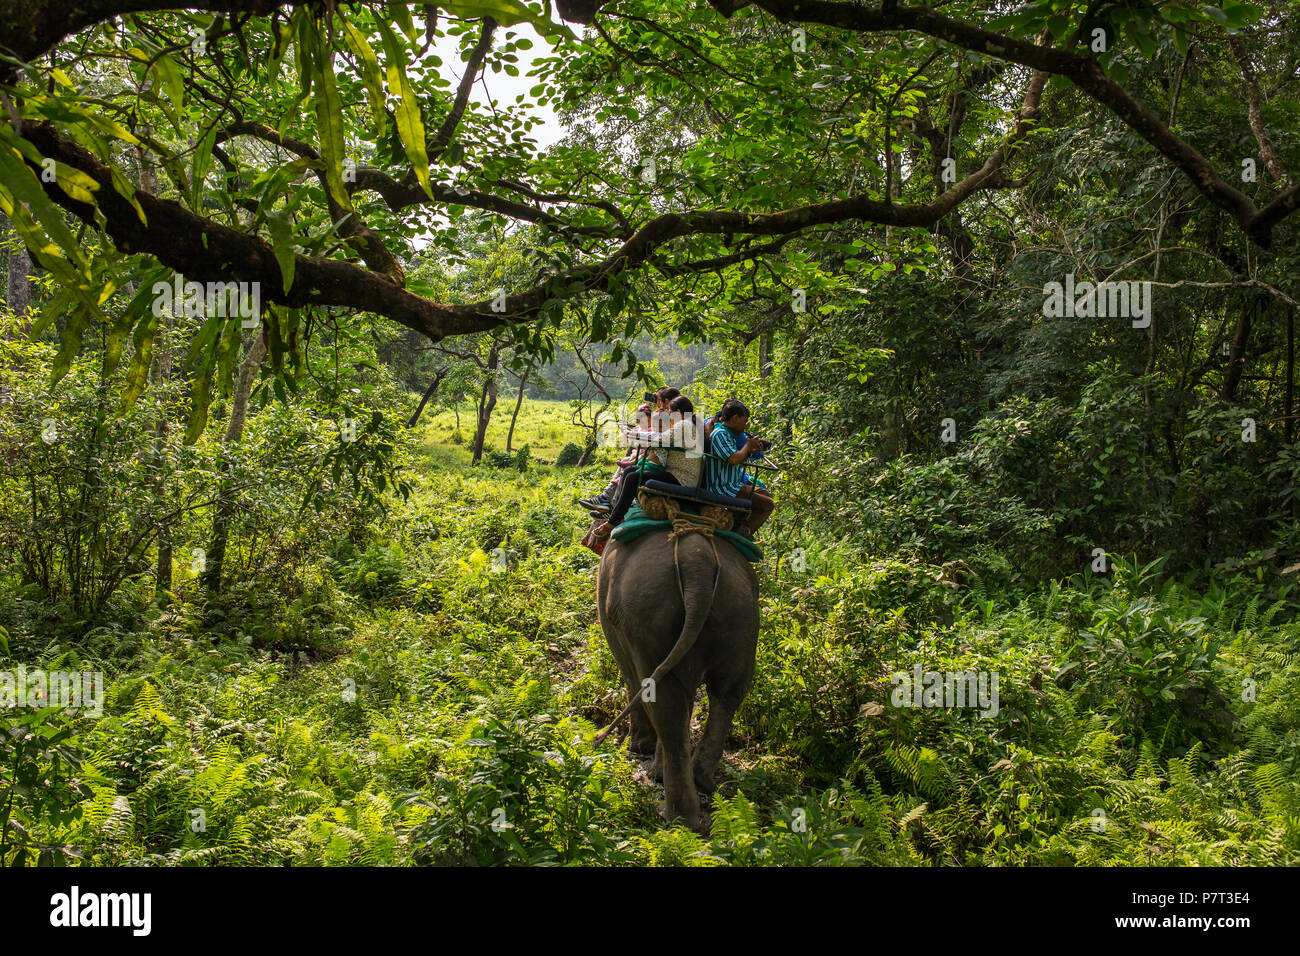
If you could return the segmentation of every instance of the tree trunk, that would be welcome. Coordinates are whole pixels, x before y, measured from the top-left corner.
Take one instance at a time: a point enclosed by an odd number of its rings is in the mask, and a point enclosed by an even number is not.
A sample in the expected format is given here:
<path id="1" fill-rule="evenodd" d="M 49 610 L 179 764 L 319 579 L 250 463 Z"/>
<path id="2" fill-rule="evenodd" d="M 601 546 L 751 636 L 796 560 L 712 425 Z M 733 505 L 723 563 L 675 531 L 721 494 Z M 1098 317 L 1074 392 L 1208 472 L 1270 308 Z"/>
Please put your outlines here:
<path id="1" fill-rule="evenodd" d="M 596 413 L 591 424 L 590 433 L 585 440 L 583 452 L 575 466 L 579 468 L 589 463 L 599 446 L 600 417 L 609 406 L 609 397 L 606 393 L 606 402 Z"/>
<path id="2" fill-rule="evenodd" d="M 499 364 L 499 347 L 494 343 L 489 354 L 486 376 L 478 405 L 478 414 L 472 454 L 472 464 L 477 464 L 481 461 L 486 432 L 498 395 L 496 374 Z"/>
<path id="3" fill-rule="evenodd" d="M 408 422 L 407 428 L 414 427 L 427 403 L 436 392 L 438 387 L 445 376 L 446 371 L 440 371 L 435 376 L 433 380 L 424 394 L 418 406 Z"/>
<path id="4" fill-rule="evenodd" d="M 1287 347 L 1285 393 L 1284 431 L 1286 444 L 1290 444 L 1293 440 L 1293 400 L 1294 378 L 1294 330 L 1295 308 L 1289 307 L 1287 317 Z"/>
<path id="5" fill-rule="evenodd" d="M 525 388 L 528 376 L 531 369 L 526 368 L 520 378 L 519 383 L 517 401 L 512 415 L 505 448 L 507 454 L 512 451 L 512 443 L 513 435 L 524 396 Z"/>
<path id="6" fill-rule="evenodd" d="M 19 319 L 16 331 L 18 337 L 25 337 L 31 327 L 27 315 L 31 305 L 31 284 L 29 276 L 32 270 L 31 258 L 25 245 L 20 244 L 9 253 L 6 302 Z"/>
<path id="7" fill-rule="evenodd" d="M 159 526 L 157 538 L 157 557 L 154 598 L 158 602 L 165 602 L 173 588 L 173 564 L 174 558 L 171 520 L 164 520 Z M 161 386 L 171 378 L 172 370 L 171 340 L 176 320 L 169 309 L 165 315 L 154 346 L 154 359 L 150 374 L 155 384 Z M 166 514 L 166 495 L 165 470 L 162 450 L 172 426 L 165 416 L 160 416 L 154 430 L 155 473 L 152 491 L 155 504 L 160 514 Z"/>
<path id="8" fill-rule="evenodd" d="M 592 454 L 597 450 L 598 443 L 589 436 L 584 446 L 584 449 L 580 458 L 574 468 L 580 468 L 586 465 Z"/>
<path id="9" fill-rule="evenodd" d="M 1230 348 L 1229 359 L 1225 372 L 1220 398 L 1226 402 L 1235 402 L 1244 367 L 1244 357 L 1250 336 L 1252 320 L 1252 312 L 1258 307 L 1255 302 L 1250 302 L 1243 307 L 1239 316 Z"/>
<path id="10" fill-rule="evenodd" d="M 232 399 L 230 415 L 223 438 L 223 448 L 226 454 L 228 469 L 234 448 L 241 441 L 247 415 L 249 397 L 261 365 L 267 354 L 266 338 L 259 332 L 239 368 Z M 230 489 L 230 473 L 223 480 L 223 486 L 214 513 L 211 545 L 207 554 L 203 580 L 204 589 L 211 595 L 221 594 L 225 558 L 228 542 L 229 525 L 237 503 Z"/>
<path id="11" fill-rule="evenodd" d="M 771 374 L 773 358 L 772 354 L 773 342 L 773 332 L 770 328 L 761 334 L 759 341 L 759 373 L 760 381 L 765 380 Z"/>
<path id="12" fill-rule="evenodd" d="M 158 528 L 154 600 L 160 603 L 166 601 L 173 587 L 173 573 L 174 555 L 171 522 L 165 519 Z M 154 346 L 154 356 L 150 374 L 151 381 L 157 386 L 166 383 L 172 376 L 171 340 L 175 325 L 175 317 L 169 307 L 162 316 Z M 152 495 L 158 512 L 163 515 L 168 511 L 166 504 L 167 489 L 165 480 L 162 448 L 171 429 L 171 423 L 161 416 L 154 430 L 154 453 L 155 475 L 153 480 Z M 142 150 L 136 150 L 138 182 L 141 189 L 151 193 L 157 191 L 157 180 L 154 167 L 146 159 Z"/>

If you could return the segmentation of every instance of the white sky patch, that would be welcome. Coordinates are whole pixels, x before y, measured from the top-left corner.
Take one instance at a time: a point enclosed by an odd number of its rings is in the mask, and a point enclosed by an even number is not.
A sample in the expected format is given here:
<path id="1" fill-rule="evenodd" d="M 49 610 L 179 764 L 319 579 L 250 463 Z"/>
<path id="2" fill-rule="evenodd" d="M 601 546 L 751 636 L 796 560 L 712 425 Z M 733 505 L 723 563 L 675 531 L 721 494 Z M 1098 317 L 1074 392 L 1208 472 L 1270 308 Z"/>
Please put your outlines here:
<path id="1" fill-rule="evenodd" d="M 498 28 L 494 49 L 502 44 L 507 34 L 528 39 L 533 43 L 531 49 L 515 51 L 520 76 L 511 76 L 503 70 L 495 72 L 485 65 L 471 91 L 471 108 L 489 109 L 493 102 L 498 110 L 521 106 L 526 113 L 543 121 L 531 129 L 529 135 L 536 143 L 539 152 L 545 151 L 565 135 L 564 127 L 550 106 L 540 104 L 528 93 L 538 81 L 530 76 L 536 59 L 551 56 L 554 48 L 549 40 L 539 34 L 531 24 L 522 23 L 506 28 Z M 450 98 L 455 96 L 467 65 L 461 57 L 462 35 L 445 35 L 435 38 L 429 53 L 441 59 L 440 74 L 452 83 L 445 93 Z M 427 217 L 428 227 L 436 229 L 446 226 L 450 221 L 443 210 L 439 209 Z M 427 229 L 411 241 L 415 251 L 423 250 L 431 241 L 431 234 Z M 424 22 L 416 17 L 417 28 L 423 35 Z M 471 32 L 476 39 L 481 29 L 475 25 Z"/>
<path id="2" fill-rule="evenodd" d="M 549 40 L 537 33 L 532 24 L 522 23 L 511 27 L 498 29 L 498 46 L 508 33 L 531 40 L 533 45 L 529 50 L 516 50 L 519 77 L 512 77 L 503 70 L 495 73 L 486 67 L 472 89 L 471 102 L 485 107 L 493 100 L 499 109 L 521 104 L 529 114 L 542 120 L 542 124 L 533 128 L 531 135 L 537 142 L 539 150 L 546 150 L 564 135 L 564 129 L 550 106 L 538 104 L 528 92 L 538 81 L 529 76 L 536 59 L 552 56 L 553 48 Z M 435 39 L 432 49 L 442 60 L 441 74 L 453 82 L 451 96 L 458 86 L 466 66 L 460 55 L 461 36 L 443 36 Z M 476 27 L 473 35 L 479 35 Z"/>

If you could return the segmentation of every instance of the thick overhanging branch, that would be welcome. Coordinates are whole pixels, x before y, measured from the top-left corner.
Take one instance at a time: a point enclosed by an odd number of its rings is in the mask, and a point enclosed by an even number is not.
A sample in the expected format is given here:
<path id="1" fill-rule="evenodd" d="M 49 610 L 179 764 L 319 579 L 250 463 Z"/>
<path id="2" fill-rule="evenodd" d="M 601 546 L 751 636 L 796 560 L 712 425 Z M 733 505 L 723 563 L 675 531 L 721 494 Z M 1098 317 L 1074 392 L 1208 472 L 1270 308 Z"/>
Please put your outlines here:
<path id="1" fill-rule="evenodd" d="M 1300 197 L 1293 186 L 1262 208 L 1222 178 L 1196 149 L 1172 132 L 1157 116 L 1106 75 L 1094 57 L 1010 37 L 946 16 L 927 6 L 905 6 L 886 0 L 878 7 L 832 0 L 709 0 L 723 17 L 754 4 L 785 22 L 817 24 L 857 32 L 916 32 L 1004 61 L 1018 63 L 1038 71 L 1063 76 L 1113 112 L 1185 174 L 1211 203 L 1228 212 L 1253 241 L 1267 248 L 1275 224 L 1300 207 Z M 176 0 L 0 0 L 0 49 L 23 60 L 33 60 L 76 31 L 123 14 L 176 8 Z M 281 7 L 295 7 L 309 0 L 185 0 L 184 7 L 230 14 L 267 15 Z M 561 0 L 556 7 L 565 20 L 591 24 L 605 0 Z M 12 69 L 0 70 L 0 80 L 12 79 Z M 348 6 L 348 0 L 339 0 L 339 6 Z"/>
<path id="2" fill-rule="evenodd" d="M 1223 179 L 1196 149 L 1178 136 L 1155 114 L 1107 76 L 1094 57 L 1010 37 L 941 15 L 931 7 L 909 7 L 886 3 L 877 8 L 834 0 L 756 0 L 751 4 L 720 0 L 709 0 L 712 6 L 727 17 L 745 5 L 756 5 L 784 22 L 818 24 L 838 29 L 864 33 L 912 31 L 947 42 L 961 48 L 1065 78 L 1115 114 L 1186 175 L 1210 202 L 1229 213 L 1252 240 L 1266 249 L 1271 243 L 1271 233 L 1277 222 L 1300 207 L 1300 196 L 1293 187 L 1260 210 L 1250 198 Z"/>
<path id="3" fill-rule="evenodd" d="M 362 221 L 355 210 L 346 210 L 336 202 L 330 192 L 323 168 L 317 168 L 315 172 L 325 196 L 332 222 L 340 223 L 339 232 L 358 252 L 369 268 L 388 277 L 399 285 L 404 284 L 404 273 L 398 260 L 388 249 L 378 234 Z M 265 140 L 313 161 L 321 160 L 319 152 L 308 144 L 283 136 L 265 124 L 248 121 L 240 121 L 214 135 L 214 156 L 222 143 L 236 135 L 246 134 Z M 223 152 L 217 158 L 225 164 L 230 161 Z"/>
<path id="4" fill-rule="evenodd" d="M 217 13 L 266 16 L 283 7 L 298 7 L 312 0 L 0 0 L 0 51 L 29 62 L 50 51 L 66 37 L 88 27 L 126 14 L 174 10 L 180 7 Z M 11 78 L 5 67 L 0 66 L 0 80 Z M 337 5 L 346 5 L 346 0 Z"/>
<path id="5" fill-rule="evenodd" d="M 355 168 L 355 177 L 343 184 L 349 195 L 369 191 L 377 193 L 395 214 L 415 206 L 457 204 L 498 214 L 516 220 L 545 226 L 559 232 L 577 236 L 608 237 L 616 233 L 611 228 L 603 226 L 572 226 L 559 217 L 542 209 L 477 190 L 461 189 L 437 183 L 432 184 L 433 199 L 412 178 L 400 181 L 375 167 L 364 166 Z M 236 136 L 250 136 L 275 145 L 301 157 L 317 162 L 321 159 L 319 151 L 311 144 L 283 135 L 265 123 L 244 120 L 236 122 L 217 132 L 214 141 L 217 146 Z M 502 184 L 519 191 L 514 185 Z"/>
<path id="6" fill-rule="evenodd" d="M 929 203 L 903 206 L 861 195 L 768 214 L 709 209 L 661 215 L 647 221 L 610 255 L 543 280 L 527 290 L 496 300 L 460 305 L 434 303 L 406 290 L 386 275 L 344 261 L 301 255 L 295 257 L 294 281 L 286 293 L 272 246 L 261 238 L 203 218 L 179 204 L 138 189 L 135 194 L 149 222 L 142 223 L 131 204 L 113 189 L 110 169 L 89 152 L 47 123 L 26 125 L 24 133 L 43 154 L 82 171 L 98 183 L 97 200 L 107 233 L 123 252 L 147 254 L 192 279 L 204 281 L 247 281 L 260 283 L 263 300 L 293 306 L 315 304 L 344 307 L 385 316 L 434 340 L 533 319 L 551 302 L 570 298 L 605 284 L 611 275 L 637 268 L 674 239 L 696 235 L 789 237 L 815 226 L 857 220 L 901 227 L 930 227 L 975 191 L 1001 186 L 1001 169 L 1006 159 L 1035 123 L 1046 74 L 1033 74 L 1015 127 L 981 168 Z M 67 195 L 56 183 L 44 184 L 50 198 L 92 227 L 96 222 L 94 208 Z"/>

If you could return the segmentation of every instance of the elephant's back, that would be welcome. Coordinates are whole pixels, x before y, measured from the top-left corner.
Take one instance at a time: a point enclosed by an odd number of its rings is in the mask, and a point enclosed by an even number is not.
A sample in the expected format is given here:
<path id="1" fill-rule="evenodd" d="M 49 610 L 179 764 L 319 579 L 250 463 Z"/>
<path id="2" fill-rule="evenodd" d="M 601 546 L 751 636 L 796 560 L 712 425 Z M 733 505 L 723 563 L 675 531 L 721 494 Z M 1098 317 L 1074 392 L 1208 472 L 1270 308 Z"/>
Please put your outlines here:
<path id="1" fill-rule="evenodd" d="M 678 539 L 676 549 L 666 533 L 650 532 L 631 542 L 610 541 L 600 564 L 598 575 L 598 602 L 602 618 L 611 617 L 621 623 L 657 617 L 670 608 L 678 614 L 684 612 L 674 562 L 680 566 L 684 584 L 693 578 L 712 587 L 713 576 L 720 563 L 718 582 L 710 618 L 729 620 L 731 624 L 758 631 L 758 578 L 752 566 L 735 547 L 721 537 L 716 540 L 718 558 L 708 537 L 691 533 Z"/>

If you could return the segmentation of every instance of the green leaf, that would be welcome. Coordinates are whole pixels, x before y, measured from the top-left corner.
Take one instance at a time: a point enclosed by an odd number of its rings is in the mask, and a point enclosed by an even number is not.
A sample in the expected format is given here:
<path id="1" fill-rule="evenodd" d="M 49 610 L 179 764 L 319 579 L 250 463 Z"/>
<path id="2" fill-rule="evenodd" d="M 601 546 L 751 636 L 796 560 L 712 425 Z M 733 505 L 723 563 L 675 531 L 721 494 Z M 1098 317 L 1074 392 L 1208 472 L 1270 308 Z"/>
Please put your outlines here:
<path id="1" fill-rule="evenodd" d="M 390 19 L 396 24 L 409 41 L 415 42 L 419 36 L 414 27 L 409 7 L 405 0 L 390 0 L 387 8 Z"/>
<path id="2" fill-rule="evenodd" d="M 202 212 L 203 196 L 203 189 L 208 170 L 211 164 L 211 158 L 215 140 L 215 129 L 210 129 L 199 139 L 192 158 L 190 182 L 191 188 L 191 206 L 197 211 Z"/>
<path id="3" fill-rule="evenodd" d="M 298 34 L 295 49 L 296 64 L 299 77 L 301 97 L 305 99 L 310 96 L 313 77 L 314 57 L 312 51 L 312 36 L 314 30 L 309 9 L 301 6 L 294 14 Z"/>
<path id="4" fill-rule="evenodd" d="M 191 414 L 183 440 L 185 445 L 191 445 L 200 437 L 206 425 L 211 396 L 211 387 L 215 362 L 219 343 L 213 342 L 212 346 L 208 348 L 203 361 L 195 368 L 191 383 Z"/>
<path id="5" fill-rule="evenodd" d="M 278 76 L 284 57 L 294 42 L 294 32 L 291 18 L 289 22 L 278 24 L 277 32 L 278 43 L 273 40 L 270 50 L 270 58 L 268 62 L 267 84 L 273 87 Z M 296 16 L 298 11 L 294 11 Z M 278 49 L 278 53 L 274 52 Z"/>
<path id="6" fill-rule="evenodd" d="M 141 277 L 137 292 L 124 309 L 105 338 L 103 362 L 104 374 L 109 376 L 118 367 L 127 335 L 138 318 L 151 310 L 145 308 L 145 303 L 152 303 L 155 298 L 153 284 L 166 273 L 166 269 L 157 269 L 146 273 Z"/>
<path id="7" fill-rule="evenodd" d="M 341 103 L 338 93 L 332 61 L 333 51 L 311 23 L 309 30 L 313 45 L 315 75 L 319 78 L 318 95 L 314 99 L 318 131 L 321 143 L 326 185 L 334 201 L 348 211 L 353 207 L 342 180 L 342 169 L 345 157 L 345 137 Z"/>
<path id="8" fill-rule="evenodd" d="M 385 51 L 388 88 L 397 94 L 399 101 L 395 112 L 399 135 L 418 181 L 426 193 L 433 198 L 430 180 L 424 127 L 418 100 L 406 74 L 404 66 L 406 49 L 399 43 L 390 26 L 381 20 L 376 20 Z"/>
<path id="9" fill-rule="evenodd" d="M 65 102 L 61 104 L 77 115 L 83 123 L 131 145 L 140 146 L 145 146 L 136 136 L 114 121 L 94 110 L 86 109 Z M 56 120 L 65 120 L 61 117 L 55 117 Z"/>
<path id="10" fill-rule="evenodd" d="M 518 0 L 448 0 L 435 4 L 452 16 L 468 19 L 489 17 L 503 26 L 509 26 L 524 22 L 532 24 L 543 36 L 563 36 L 573 40 L 577 38 L 569 27 L 555 22 L 544 15 L 539 15 Z"/>
<path id="11" fill-rule="evenodd" d="M 66 225 L 62 212 L 48 197 L 33 171 L 21 157 L 22 150 L 17 145 L 18 137 L 7 124 L 0 124 L 0 182 L 13 197 L 27 205 L 48 236 L 64 253 L 67 261 L 81 264 L 83 273 L 88 281 L 89 272 L 82 261 L 80 249 L 73 235 Z M 24 139 L 23 144 L 30 149 L 36 148 Z"/>
<path id="12" fill-rule="evenodd" d="M 1149 57 L 1154 55 L 1156 48 L 1155 39 L 1150 35 L 1145 20 L 1135 18 L 1127 23 L 1124 29 L 1126 34 L 1145 56 Z"/>
<path id="13" fill-rule="evenodd" d="M 56 182 L 65 193 L 75 200 L 91 205 L 98 205 L 94 195 L 100 188 L 100 184 L 82 171 L 55 160 L 54 167 Z"/>
<path id="14" fill-rule="evenodd" d="M 300 158 L 261 174 L 254 183 L 251 191 L 259 196 L 257 213 L 255 223 L 266 217 L 277 201 L 285 197 L 285 186 L 302 171 L 316 168 L 315 161 L 305 158 Z"/>
<path id="15" fill-rule="evenodd" d="M 219 337 L 215 361 L 215 375 L 221 395 L 229 397 L 235 366 L 240 357 L 240 347 L 242 340 L 242 329 L 240 319 L 225 319 L 224 333 Z"/>
<path id="16" fill-rule="evenodd" d="M 135 210 L 142 224 L 148 226 L 148 220 L 136 196 L 135 188 L 120 170 L 114 165 L 109 165 L 112 182 L 115 191 L 130 203 Z"/>
<path id="17" fill-rule="evenodd" d="M 287 294 L 293 282 L 296 260 L 293 244 L 292 229 L 286 213 L 274 212 L 267 215 L 266 220 L 273 247 L 273 251 L 281 270 L 283 282 L 283 291 Z"/>
<path id="18" fill-rule="evenodd" d="M 1227 0 L 1220 5 L 1223 14 L 1227 17 L 1227 25 L 1234 27 L 1239 27 L 1263 17 L 1263 9 L 1251 3 L 1238 3 Z"/>
<path id="19" fill-rule="evenodd" d="M 79 303 L 65 312 L 65 324 L 60 336 L 60 346 L 51 368 L 51 384 L 57 383 L 69 370 L 73 359 L 80 350 L 84 333 L 90 322 L 91 313 L 84 303 Z"/>
<path id="20" fill-rule="evenodd" d="M 29 337 L 33 342 L 40 338 L 58 316 L 62 315 L 69 306 L 74 295 L 70 288 L 65 287 L 57 290 L 50 300 L 45 304 L 39 316 L 31 328 Z"/>
<path id="21" fill-rule="evenodd" d="M 1175 46 L 1179 54 L 1183 56 L 1187 56 L 1189 45 L 1186 31 L 1178 27 L 1172 27 L 1172 33 Z"/>
<path id="22" fill-rule="evenodd" d="M 175 127 L 179 130 L 180 126 L 180 112 L 184 104 L 185 87 L 180 71 L 175 62 L 170 55 L 164 53 L 155 61 L 151 70 L 157 77 L 171 104 L 171 109 L 167 111 Z"/>
<path id="23" fill-rule="evenodd" d="M 215 340 L 223 319 L 218 316 L 208 316 L 191 342 L 186 358 L 186 364 L 192 365 L 204 355 Z"/>
<path id="24" fill-rule="evenodd" d="M 375 53 L 364 35 L 352 24 L 344 19 L 342 23 L 345 42 L 359 63 L 363 82 L 366 88 L 376 129 L 376 139 L 382 139 L 385 134 L 387 114 L 385 107 L 386 103 L 383 87 L 382 71 Z"/>
<path id="25" fill-rule="evenodd" d="M 124 381 L 120 407 L 124 410 L 130 407 L 144 391 L 152 361 L 153 345 L 158 326 L 159 315 L 151 309 L 136 327 L 133 338 L 134 353 Z"/>

